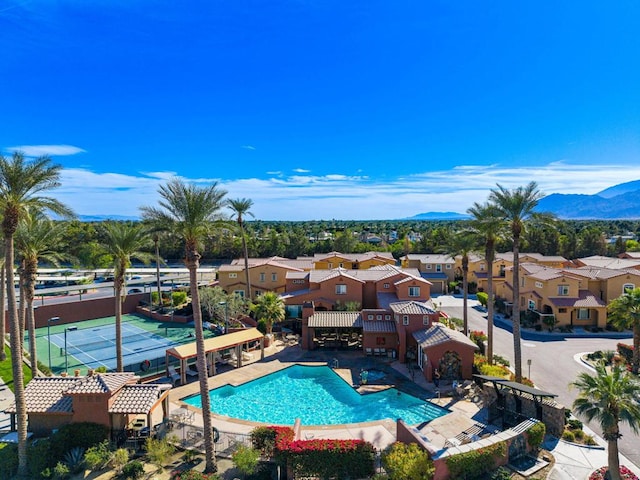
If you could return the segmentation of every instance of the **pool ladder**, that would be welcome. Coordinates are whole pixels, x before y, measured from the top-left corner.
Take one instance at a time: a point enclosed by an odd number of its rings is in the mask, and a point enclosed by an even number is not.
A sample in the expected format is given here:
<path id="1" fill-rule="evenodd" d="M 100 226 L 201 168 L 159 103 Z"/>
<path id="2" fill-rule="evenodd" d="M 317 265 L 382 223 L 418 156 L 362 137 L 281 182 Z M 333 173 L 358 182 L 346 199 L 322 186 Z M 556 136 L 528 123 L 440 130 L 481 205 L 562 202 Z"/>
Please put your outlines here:
<path id="1" fill-rule="evenodd" d="M 336 358 L 334 358 L 331 363 L 331 368 L 336 369 L 340 368 L 339 367 L 339 360 Z"/>

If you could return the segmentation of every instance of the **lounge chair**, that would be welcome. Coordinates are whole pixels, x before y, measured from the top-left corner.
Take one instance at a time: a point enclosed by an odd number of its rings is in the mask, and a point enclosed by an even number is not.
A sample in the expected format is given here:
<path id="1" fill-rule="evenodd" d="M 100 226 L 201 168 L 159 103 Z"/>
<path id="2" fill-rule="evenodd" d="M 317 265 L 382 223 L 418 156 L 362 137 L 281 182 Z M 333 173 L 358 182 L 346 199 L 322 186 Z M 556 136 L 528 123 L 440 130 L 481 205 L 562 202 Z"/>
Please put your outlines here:
<path id="1" fill-rule="evenodd" d="M 168 371 L 168 375 L 171 379 L 173 386 L 179 385 L 181 382 L 181 376 L 176 370 L 174 366 L 169 366 L 167 370 Z"/>
<path id="2" fill-rule="evenodd" d="M 185 372 L 188 377 L 198 377 L 198 371 L 196 366 L 195 365 L 191 365 L 193 366 L 186 368 Z M 193 368 L 190 367 L 195 367 Z"/>

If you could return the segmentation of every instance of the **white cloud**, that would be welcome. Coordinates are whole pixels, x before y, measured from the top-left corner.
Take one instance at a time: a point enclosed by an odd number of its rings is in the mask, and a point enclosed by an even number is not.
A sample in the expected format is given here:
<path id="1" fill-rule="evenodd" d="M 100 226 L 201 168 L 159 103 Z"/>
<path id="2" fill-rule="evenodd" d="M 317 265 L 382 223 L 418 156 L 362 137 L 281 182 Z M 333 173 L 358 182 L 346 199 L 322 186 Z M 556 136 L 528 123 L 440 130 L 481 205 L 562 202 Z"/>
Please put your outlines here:
<path id="1" fill-rule="evenodd" d="M 87 152 L 83 149 L 75 146 L 62 144 L 64 145 L 27 145 L 8 147 L 4 150 L 10 152 L 21 151 L 25 156 L 36 157 L 45 155 L 56 156 L 67 156 Z"/>
<path id="2" fill-rule="evenodd" d="M 254 146 L 250 145 L 244 145 L 240 147 L 247 150 L 256 150 L 256 148 Z"/>
<path id="3" fill-rule="evenodd" d="M 543 166 L 507 167 L 497 165 L 485 166 L 460 166 L 452 169 L 381 180 L 335 173 L 322 176 L 301 174 L 263 178 L 242 178 L 230 180 L 180 177 L 190 182 L 209 184 L 216 181 L 229 193 L 229 198 L 251 198 L 254 202 L 253 212 L 258 219 L 271 220 L 351 219 L 389 219 L 409 217 L 421 212 L 438 211 L 451 211 L 463 213 L 475 202 L 484 202 L 497 182 L 508 188 L 516 187 L 535 179 L 543 193 L 574 193 L 593 194 L 626 180 L 640 179 L 640 165 L 608 165 L 604 168 L 592 165 L 574 165 L 563 162 L 555 162 Z M 89 169 L 63 169 L 61 179 L 62 187 L 54 191 L 55 196 L 69 205 L 80 215 L 119 215 L 138 216 L 140 206 L 157 204 L 159 198 L 157 192 L 159 186 L 175 176 L 176 172 L 145 172 L 138 175 L 127 175 L 116 173 L 95 173 Z"/>
<path id="4" fill-rule="evenodd" d="M 311 171 L 309 170 L 300 168 L 296 168 L 292 170 L 297 173 L 308 173 Z"/>

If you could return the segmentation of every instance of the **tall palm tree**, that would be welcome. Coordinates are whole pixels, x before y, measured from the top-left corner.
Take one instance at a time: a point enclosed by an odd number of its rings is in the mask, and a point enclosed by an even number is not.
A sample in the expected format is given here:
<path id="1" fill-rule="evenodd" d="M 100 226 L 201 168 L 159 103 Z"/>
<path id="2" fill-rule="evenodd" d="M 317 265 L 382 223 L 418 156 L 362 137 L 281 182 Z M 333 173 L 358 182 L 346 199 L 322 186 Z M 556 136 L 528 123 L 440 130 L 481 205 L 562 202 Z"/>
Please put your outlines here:
<path id="1" fill-rule="evenodd" d="M 464 335 L 469 336 L 468 315 L 468 282 L 469 256 L 477 247 L 478 240 L 473 231 L 467 230 L 463 230 L 458 232 L 454 232 L 448 235 L 446 244 L 441 246 L 441 250 L 449 254 L 452 258 L 461 257 L 461 266 L 463 285 L 463 323 Z"/>
<path id="2" fill-rule="evenodd" d="M 4 346 L 5 339 L 6 335 L 5 310 L 4 308 L 0 308 L 0 341 L 1 345 L 0 352 L 0 361 L 6 361 L 6 354 Z M 5 298 L 6 290 L 4 287 L 6 279 L 6 271 L 4 261 L 4 255 L 2 255 L 2 259 L 0 261 L 0 305 L 5 305 Z"/>
<path id="3" fill-rule="evenodd" d="M 257 299 L 252 308 L 257 320 L 264 320 L 266 325 L 267 335 L 272 333 L 273 324 L 281 321 L 285 319 L 285 309 L 284 302 L 278 294 L 274 292 L 266 292 Z"/>
<path id="4" fill-rule="evenodd" d="M 2 217 L 2 231 L 4 238 L 6 274 L 7 307 L 11 336 L 11 355 L 16 409 L 18 440 L 18 475 L 23 476 L 27 475 L 27 416 L 24 392 L 24 379 L 22 370 L 23 356 L 15 293 L 13 268 L 14 262 L 14 236 L 20 220 L 30 211 L 50 211 L 58 215 L 72 217 L 72 211 L 56 199 L 41 194 L 60 185 L 59 181 L 61 166 L 53 164 L 48 156 L 39 157 L 31 161 L 27 161 L 22 153 L 16 151 L 10 159 L 0 155 L 0 213 Z"/>
<path id="5" fill-rule="evenodd" d="M 58 251 L 66 227 L 59 222 L 55 223 L 40 213 L 36 212 L 24 216 L 19 223 L 15 235 L 15 245 L 18 253 L 22 258 L 22 268 L 20 272 L 21 286 L 23 293 L 29 343 L 30 359 L 34 377 L 39 373 L 36 344 L 34 307 L 35 287 L 38 265 L 39 261 L 58 266 L 64 255 Z"/>
<path id="6" fill-rule="evenodd" d="M 476 203 L 466 211 L 472 216 L 471 224 L 473 228 L 484 242 L 484 258 L 487 264 L 487 293 L 488 297 L 487 308 L 487 335 L 488 339 L 487 352 L 487 357 L 489 365 L 493 363 L 493 345 L 494 341 L 493 334 L 494 318 L 493 264 L 495 260 L 496 244 L 502 230 L 503 220 L 496 208 L 488 203 L 482 204 Z"/>
<path id="7" fill-rule="evenodd" d="M 640 431 L 640 405 L 636 402 L 640 395 L 640 384 L 637 379 L 628 373 L 623 366 L 617 365 L 612 366 L 609 373 L 603 361 L 596 364 L 596 376 L 586 373 L 580 373 L 575 381 L 571 385 L 579 390 L 578 396 L 573 403 L 573 407 L 578 414 L 582 415 L 589 421 L 596 419 L 603 432 L 603 437 L 608 443 L 608 469 L 609 477 L 613 480 L 620 480 L 618 440 L 621 436 L 619 426 L 621 422 L 628 424 L 636 436 Z"/>
<path id="8" fill-rule="evenodd" d="M 247 242 L 246 241 L 244 226 L 244 216 L 249 216 L 254 217 L 250 210 L 253 205 L 252 199 L 242 198 L 240 199 L 231 199 L 227 202 L 235 217 L 239 227 L 242 239 L 242 243 L 244 259 L 246 290 L 246 298 L 251 301 L 251 291 L 249 269 Z"/>
<path id="9" fill-rule="evenodd" d="M 608 306 L 608 319 L 616 326 L 620 328 L 633 328 L 633 345 L 632 372 L 637 375 L 639 370 L 640 362 L 640 288 L 629 290 L 619 297 L 610 302 Z"/>
<path id="10" fill-rule="evenodd" d="M 159 188 L 160 199 L 158 207 L 142 207 L 144 218 L 156 224 L 164 224 L 182 237 L 185 244 L 185 255 L 184 262 L 189 271 L 196 340 L 197 362 L 204 428 L 204 441 L 206 461 L 205 470 L 208 473 L 216 471 L 211 411 L 211 405 L 208 388 L 208 378 L 202 322 L 202 316 L 197 281 L 197 271 L 201 256 L 199 252 L 204 238 L 211 228 L 214 222 L 220 218 L 220 211 L 224 204 L 225 191 L 219 188 L 216 182 L 203 188 L 188 184 L 179 179 L 174 179 Z"/>
<path id="11" fill-rule="evenodd" d="M 131 265 L 132 258 L 148 263 L 153 256 L 142 249 L 149 246 L 150 240 L 147 231 L 143 225 L 124 222 L 109 222 L 104 224 L 105 238 L 105 247 L 107 251 L 114 259 L 115 316 L 115 329 L 117 368 L 118 373 L 123 371 L 122 335 L 122 304 L 124 297 L 126 282 L 126 271 Z"/>
<path id="12" fill-rule="evenodd" d="M 491 190 L 488 201 L 493 204 L 509 226 L 513 243 L 513 278 L 512 285 L 513 293 L 512 316 L 514 349 L 515 365 L 515 382 L 522 382 L 522 362 L 520 316 L 520 302 L 519 253 L 521 238 L 526 223 L 534 214 L 534 210 L 543 195 L 538 189 L 537 183 L 532 181 L 525 187 L 520 186 L 512 190 L 507 189 L 499 184 L 497 189 Z"/>

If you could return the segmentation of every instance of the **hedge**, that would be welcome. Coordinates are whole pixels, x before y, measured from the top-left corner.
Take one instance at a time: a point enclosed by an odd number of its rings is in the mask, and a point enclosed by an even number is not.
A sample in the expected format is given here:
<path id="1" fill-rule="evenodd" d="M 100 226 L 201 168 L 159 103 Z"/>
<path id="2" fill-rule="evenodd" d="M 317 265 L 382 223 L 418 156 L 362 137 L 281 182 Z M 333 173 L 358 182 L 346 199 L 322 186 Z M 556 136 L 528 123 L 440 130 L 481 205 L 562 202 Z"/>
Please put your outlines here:
<path id="1" fill-rule="evenodd" d="M 450 478 L 454 479 L 465 480 L 485 478 L 487 473 L 493 471 L 496 466 L 497 458 L 506 456 L 507 447 L 505 442 L 500 442 L 490 446 L 451 456 L 445 460 L 450 473 Z"/>

